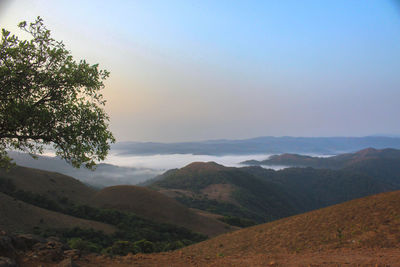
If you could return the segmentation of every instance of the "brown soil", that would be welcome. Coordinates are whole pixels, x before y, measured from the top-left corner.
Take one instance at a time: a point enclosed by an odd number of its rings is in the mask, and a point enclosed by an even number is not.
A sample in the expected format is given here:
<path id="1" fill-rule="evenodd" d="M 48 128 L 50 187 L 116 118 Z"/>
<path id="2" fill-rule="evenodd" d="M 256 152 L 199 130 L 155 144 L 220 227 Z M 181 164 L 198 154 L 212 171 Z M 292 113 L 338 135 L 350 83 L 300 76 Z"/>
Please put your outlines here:
<path id="1" fill-rule="evenodd" d="M 224 216 L 218 214 L 212 213 L 205 211 L 193 208 L 188 208 L 192 211 L 200 215 L 205 216 L 210 218 L 219 219 L 223 218 Z"/>
<path id="2" fill-rule="evenodd" d="M 192 198 L 197 198 L 196 193 L 193 192 L 188 190 L 176 189 L 161 189 L 157 191 L 171 198 L 174 198 L 184 196 Z"/>
<path id="3" fill-rule="evenodd" d="M 226 256 L 231 256 L 243 253 L 263 254 L 270 253 L 294 253 L 320 251 L 338 248 L 400 248 L 400 191 L 385 193 L 351 201 L 337 205 L 295 216 L 225 234 L 212 239 L 183 249 L 184 252 L 194 255 L 202 255 L 206 257 L 213 257 L 217 254 L 222 254 Z"/>
<path id="4" fill-rule="evenodd" d="M 231 256 L 221 256 L 217 258 L 211 258 L 187 255 L 183 253 L 170 253 L 130 255 L 123 257 L 110 258 L 103 256 L 89 255 L 76 261 L 79 266 L 96 267 L 107 267 L 111 266 L 120 267 L 136 266 L 141 267 L 156 267 L 163 266 L 174 267 L 199 266 L 222 267 L 238 266 L 253 267 L 279 266 L 294 267 L 314 267 L 319 266 L 336 267 L 340 266 L 353 267 L 396 267 L 400 266 L 400 251 L 396 249 L 338 249 L 319 252 L 293 253 L 267 254 L 250 254 Z M 33 259 L 24 259 L 21 264 L 20 267 L 39 266 L 47 267 L 59 265 L 53 263 L 48 263 Z"/>
<path id="5" fill-rule="evenodd" d="M 400 266 L 400 191 L 396 191 L 363 198 L 269 223 L 231 232 L 172 253 L 136 256 L 132 258 L 138 262 L 137 266 L 195 266 L 266 266 L 271 263 L 276 266 L 309 266 L 313 264 L 317 266 L 356 266 L 360 264 L 364 266 L 386 266 Z"/>
<path id="6" fill-rule="evenodd" d="M 231 203 L 235 205 L 239 205 L 232 197 L 232 193 L 235 189 L 235 186 L 231 184 L 212 184 L 201 190 L 202 193 L 207 196 L 208 199 L 212 199 L 217 201 Z"/>

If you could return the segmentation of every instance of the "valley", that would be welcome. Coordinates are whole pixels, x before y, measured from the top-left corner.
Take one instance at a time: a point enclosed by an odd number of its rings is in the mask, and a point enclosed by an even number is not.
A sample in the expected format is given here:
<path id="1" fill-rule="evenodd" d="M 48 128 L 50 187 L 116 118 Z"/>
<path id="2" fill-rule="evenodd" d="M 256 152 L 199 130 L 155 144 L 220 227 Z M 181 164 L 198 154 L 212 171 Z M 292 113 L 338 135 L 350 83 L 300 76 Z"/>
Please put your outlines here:
<path id="1" fill-rule="evenodd" d="M 269 267 L 400 267 L 400 38 L 400 1 L 337 1 L 333 0 L 281 1 L 136 1 L 74 0 L 62 1 L 0 0 L 0 267 Z"/>
<path id="2" fill-rule="evenodd" d="M 270 160 L 279 159 L 279 163 L 295 165 L 293 158 L 302 162 L 329 162 L 318 167 L 305 165 L 278 170 L 263 168 L 258 166 L 228 167 L 212 162 L 194 162 L 180 169 L 172 169 L 138 186 L 128 185 L 111 186 L 100 189 L 90 187 L 72 177 L 53 172 L 17 166 L 8 171 L 0 170 L 0 200 L 2 204 L 0 211 L 0 228 L 7 232 L 31 233 L 45 237 L 54 236 L 73 246 L 80 239 L 79 248 L 87 256 L 75 260 L 102 261 L 107 267 L 108 258 L 93 258 L 93 252 L 105 255 L 120 255 L 122 267 L 130 261 L 138 261 L 146 267 L 165 261 L 177 262 L 175 266 L 190 265 L 185 255 L 192 255 L 190 263 L 228 266 L 235 260 L 240 265 L 247 261 L 262 265 L 275 260 L 299 255 L 305 259 L 318 250 L 321 256 L 329 252 L 335 254 L 338 249 L 351 253 L 378 247 L 389 251 L 397 246 L 397 236 L 386 237 L 388 231 L 396 235 L 395 230 L 397 211 L 392 210 L 399 195 L 400 185 L 400 151 L 392 149 L 388 150 L 365 149 L 358 152 L 329 157 L 317 158 L 306 156 L 272 156 Z M 141 258 L 143 252 L 163 253 Z M 380 203 L 370 207 L 377 211 L 367 213 L 370 203 Z M 176 253 L 170 251 L 187 246 L 192 245 Z M 387 227 L 381 228 L 381 219 L 386 222 Z M 262 256 L 264 251 L 270 251 L 267 257 Z M 224 256 L 215 257 L 215 251 Z M 138 254 L 129 258 L 123 257 Z"/>

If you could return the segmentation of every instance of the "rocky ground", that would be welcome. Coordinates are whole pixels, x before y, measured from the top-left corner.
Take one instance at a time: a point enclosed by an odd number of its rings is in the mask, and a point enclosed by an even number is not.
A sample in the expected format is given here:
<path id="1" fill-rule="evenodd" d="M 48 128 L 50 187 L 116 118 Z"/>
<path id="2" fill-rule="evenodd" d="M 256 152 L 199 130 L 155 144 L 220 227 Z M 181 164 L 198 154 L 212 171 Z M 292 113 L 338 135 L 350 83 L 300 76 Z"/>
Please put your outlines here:
<path id="1" fill-rule="evenodd" d="M 400 250 L 396 249 L 340 249 L 317 252 L 287 253 L 255 254 L 245 254 L 233 256 L 215 255 L 215 257 L 206 257 L 199 255 L 193 255 L 189 253 L 178 251 L 166 253 L 129 255 L 122 257 L 109 257 L 93 254 L 83 255 L 77 250 L 72 250 L 60 242 L 55 238 L 39 238 L 33 235 L 11 235 L 0 231 L 0 267 L 33 266 L 47 267 L 47 266 L 70 267 L 86 266 L 90 267 L 111 266 L 121 267 L 134 266 L 174 266 L 178 267 L 189 266 L 255 266 L 305 266 L 309 267 L 314 266 L 353 266 L 390 267 L 400 266 Z"/>
<path id="2" fill-rule="evenodd" d="M 77 250 L 73 250 L 63 243 L 56 237 L 44 238 L 29 234 L 11 234 L 0 230 L 0 267 L 31 266 L 62 266 L 66 267 L 79 266 L 74 262 L 81 257 L 81 253 Z"/>
<path id="3" fill-rule="evenodd" d="M 52 266 L 63 267 L 71 267 L 86 266 L 90 267 L 113 266 L 117 267 L 140 266 L 156 267 L 161 266 L 181 267 L 186 266 L 244 266 L 248 267 L 269 266 L 303 266 L 307 267 L 320 266 L 343 266 L 400 267 L 400 249 L 394 248 L 360 248 L 356 249 L 350 248 L 341 248 L 318 251 L 304 251 L 297 253 L 282 252 L 260 253 L 252 252 L 252 248 L 245 252 L 227 256 L 220 253 L 213 256 L 208 256 L 196 254 L 189 247 L 182 250 L 164 253 L 150 254 L 141 254 L 112 257 L 94 254 L 83 254 L 77 250 L 73 250 L 56 238 L 42 238 L 28 234 L 9 234 L 0 230 L 0 267 L 14 267 L 18 266 L 25 267 L 35 266 L 48 267 Z"/>

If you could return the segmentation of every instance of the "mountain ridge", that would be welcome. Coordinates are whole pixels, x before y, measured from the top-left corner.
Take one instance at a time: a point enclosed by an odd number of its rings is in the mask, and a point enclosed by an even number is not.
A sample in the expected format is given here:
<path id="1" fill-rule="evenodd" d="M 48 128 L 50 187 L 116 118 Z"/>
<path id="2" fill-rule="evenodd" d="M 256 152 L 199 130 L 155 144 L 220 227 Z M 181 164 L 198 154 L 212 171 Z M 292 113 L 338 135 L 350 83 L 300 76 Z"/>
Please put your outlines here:
<path id="1" fill-rule="evenodd" d="M 352 153 L 348 153 L 327 157 L 319 157 L 287 153 L 277 155 L 273 155 L 267 159 L 259 161 L 255 160 L 249 160 L 240 163 L 244 165 L 266 165 L 264 166 L 282 165 L 290 167 L 309 167 L 321 169 L 321 168 L 336 169 L 342 169 L 353 165 L 363 161 L 374 159 L 391 159 L 400 160 L 400 150 L 391 148 L 379 149 L 370 147 Z"/>
<path id="2" fill-rule="evenodd" d="M 400 149 L 400 137 L 377 136 L 355 137 L 288 137 L 290 136 L 277 137 L 267 136 L 254 138 L 238 140 L 214 140 L 191 142 L 170 143 L 148 142 L 121 142 L 113 145 L 112 149 L 122 155 L 184 154 L 209 155 L 240 155 L 280 153 L 319 153 L 328 155 L 355 151 L 368 147 L 385 148 L 390 147 Z"/>
<path id="3" fill-rule="evenodd" d="M 178 200 L 186 206 L 212 212 L 225 216 L 234 216 L 249 219 L 261 223 L 343 202 L 370 195 L 400 189 L 400 156 L 397 160 L 400 150 L 381 150 L 368 149 L 357 152 L 339 155 L 334 157 L 333 163 L 339 162 L 347 168 L 301 168 L 297 167 L 275 170 L 252 166 L 238 168 L 234 167 L 226 167 L 212 162 L 202 163 L 192 163 L 182 168 L 169 171 L 151 181 L 148 186 Z M 316 158 L 298 155 L 303 159 L 330 160 L 323 158 Z M 342 162 L 353 162 L 347 165 Z M 364 160 L 354 160 L 360 158 Z"/>

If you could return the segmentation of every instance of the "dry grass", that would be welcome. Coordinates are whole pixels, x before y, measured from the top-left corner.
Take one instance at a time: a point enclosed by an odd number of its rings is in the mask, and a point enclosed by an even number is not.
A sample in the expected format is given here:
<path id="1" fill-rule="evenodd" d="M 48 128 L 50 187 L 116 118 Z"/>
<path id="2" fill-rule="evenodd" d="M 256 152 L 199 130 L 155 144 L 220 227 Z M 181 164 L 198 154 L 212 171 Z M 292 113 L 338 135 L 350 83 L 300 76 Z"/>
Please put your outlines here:
<path id="1" fill-rule="evenodd" d="M 111 208 L 120 210 L 133 212 L 139 215 L 159 222 L 163 222 L 175 224 L 209 236 L 213 236 L 230 231 L 232 228 L 226 224 L 210 217 L 199 215 L 175 200 L 166 196 L 161 193 L 143 187 L 135 186 L 111 186 L 113 187 L 108 187 L 96 193 L 92 200 L 93 205 L 106 208 Z"/>
<path id="2" fill-rule="evenodd" d="M 208 186 L 201 190 L 202 194 L 207 196 L 207 198 L 221 202 L 231 203 L 235 205 L 240 206 L 240 204 L 232 197 L 232 193 L 237 189 L 234 185 L 230 184 L 212 184 Z"/>
<path id="3" fill-rule="evenodd" d="M 228 233 L 174 252 L 148 255 L 141 255 L 129 256 L 112 260 L 90 256 L 85 259 L 85 266 L 141 266 L 400 266 L 400 191 L 396 191 L 363 198 L 269 223 Z"/>
<path id="4" fill-rule="evenodd" d="M 62 174 L 24 167 L 17 166 L 8 172 L 0 169 L 0 175 L 5 178 L 11 179 L 18 189 L 48 196 L 49 197 L 55 199 L 59 197 L 66 197 L 74 202 L 85 203 L 96 191 L 74 178 Z"/>
<path id="5" fill-rule="evenodd" d="M 116 230 L 114 227 L 103 223 L 77 218 L 37 207 L 15 199 L 0 192 L 0 229 L 10 232 L 32 232 L 33 228 L 38 226 L 43 229 L 48 228 L 64 228 L 79 227 L 83 229 L 87 229 L 92 228 L 96 230 L 100 230 L 106 233 L 112 233 Z"/>
<path id="6" fill-rule="evenodd" d="M 400 191 L 385 193 L 351 201 L 295 216 L 229 233 L 184 249 L 183 252 L 195 255 L 214 256 L 217 252 L 226 255 L 237 255 L 243 253 L 261 253 L 282 252 L 297 253 L 305 251 L 318 251 L 339 248 L 400 248 Z"/>

